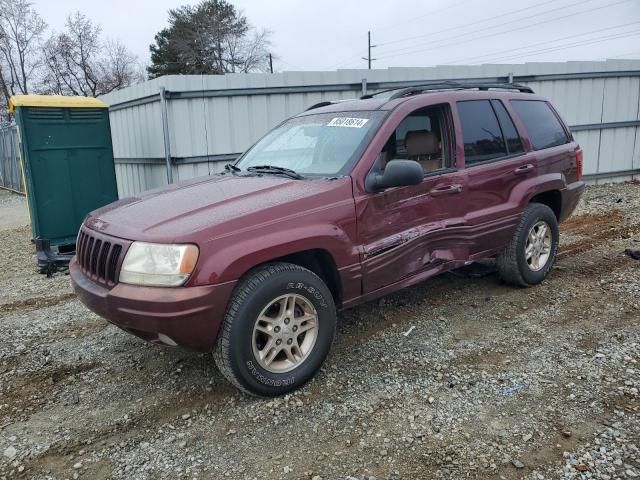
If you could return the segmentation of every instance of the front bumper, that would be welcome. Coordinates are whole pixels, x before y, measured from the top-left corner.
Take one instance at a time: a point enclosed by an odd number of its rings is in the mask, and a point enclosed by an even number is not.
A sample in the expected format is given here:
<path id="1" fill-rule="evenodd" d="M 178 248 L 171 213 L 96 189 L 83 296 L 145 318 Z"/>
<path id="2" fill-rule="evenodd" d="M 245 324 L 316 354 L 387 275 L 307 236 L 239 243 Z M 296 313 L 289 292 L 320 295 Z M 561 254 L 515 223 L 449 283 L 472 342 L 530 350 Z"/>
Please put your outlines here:
<path id="1" fill-rule="evenodd" d="M 165 288 L 137 286 L 119 283 L 109 289 L 97 284 L 89 279 L 81 270 L 74 256 L 69 266 L 72 285 L 79 299 L 91 310 L 124 330 L 149 342 L 180 346 L 199 351 L 208 351 L 214 347 L 227 304 L 236 281 L 213 285 L 190 287 Z"/>

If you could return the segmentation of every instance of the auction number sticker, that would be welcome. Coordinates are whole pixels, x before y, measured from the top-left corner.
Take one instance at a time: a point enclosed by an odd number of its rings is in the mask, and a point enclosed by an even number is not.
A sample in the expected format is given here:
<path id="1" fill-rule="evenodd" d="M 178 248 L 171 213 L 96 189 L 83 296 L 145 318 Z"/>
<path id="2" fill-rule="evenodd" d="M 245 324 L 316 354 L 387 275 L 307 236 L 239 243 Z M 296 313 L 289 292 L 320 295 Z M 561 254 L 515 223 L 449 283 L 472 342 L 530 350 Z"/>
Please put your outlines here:
<path id="1" fill-rule="evenodd" d="M 368 121 L 368 119 L 362 118 L 338 117 L 333 119 L 326 125 L 332 127 L 341 127 L 358 128 L 362 128 Z"/>

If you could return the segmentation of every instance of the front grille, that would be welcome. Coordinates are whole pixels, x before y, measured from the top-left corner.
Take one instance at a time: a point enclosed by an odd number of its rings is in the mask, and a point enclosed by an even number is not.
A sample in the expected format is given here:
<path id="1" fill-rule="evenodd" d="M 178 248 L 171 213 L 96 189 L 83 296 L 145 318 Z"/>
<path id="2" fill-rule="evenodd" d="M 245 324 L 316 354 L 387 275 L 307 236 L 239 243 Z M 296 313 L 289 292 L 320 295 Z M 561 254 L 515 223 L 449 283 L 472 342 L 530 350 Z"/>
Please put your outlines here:
<path id="1" fill-rule="evenodd" d="M 125 243 L 117 239 L 100 234 L 88 229 L 83 226 L 78 236 L 76 248 L 76 255 L 77 261 L 83 273 L 98 283 L 111 287 L 117 283 L 118 276 L 121 263 L 121 257 Z"/>

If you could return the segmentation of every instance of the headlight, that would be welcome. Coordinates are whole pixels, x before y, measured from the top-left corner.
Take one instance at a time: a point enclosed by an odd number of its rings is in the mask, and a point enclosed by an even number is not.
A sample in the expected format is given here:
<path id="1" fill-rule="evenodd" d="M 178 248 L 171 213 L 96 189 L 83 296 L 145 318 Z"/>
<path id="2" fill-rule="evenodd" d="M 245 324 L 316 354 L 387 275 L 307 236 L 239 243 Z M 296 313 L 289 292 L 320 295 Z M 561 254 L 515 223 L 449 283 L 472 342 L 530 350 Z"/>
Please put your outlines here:
<path id="1" fill-rule="evenodd" d="M 179 286 L 185 283 L 195 267 L 199 252 L 198 247 L 194 245 L 183 245 L 159 244 L 140 242 L 133 242 L 129 248 L 122 265 L 119 277 L 120 282 L 129 284 L 155 286 Z"/>

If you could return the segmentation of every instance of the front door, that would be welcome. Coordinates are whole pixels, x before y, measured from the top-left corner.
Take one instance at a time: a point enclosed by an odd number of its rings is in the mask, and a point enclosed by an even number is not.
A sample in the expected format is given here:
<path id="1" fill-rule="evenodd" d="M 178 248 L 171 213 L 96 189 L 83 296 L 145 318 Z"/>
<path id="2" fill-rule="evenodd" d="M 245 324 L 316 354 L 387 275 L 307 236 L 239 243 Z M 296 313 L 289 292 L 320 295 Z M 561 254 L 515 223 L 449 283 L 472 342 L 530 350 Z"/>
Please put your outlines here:
<path id="1" fill-rule="evenodd" d="M 420 185 L 392 188 L 381 192 L 371 193 L 356 198 L 356 205 L 359 239 L 362 246 L 363 289 L 365 294 L 402 280 L 446 261 L 465 257 L 464 247 L 447 233 L 455 231 L 455 226 L 462 224 L 465 211 L 461 198 L 464 194 L 465 181 L 463 172 L 458 172 L 452 160 L 453 149 L 451 116 L 448 105 L 438 105 L 419 109 L 411 113 L 400 122 L 380 153 L 377 162 L 381 169 L 393 159 L 411 159 L 420 163 L 424 170 L 424 180 Z"/>

